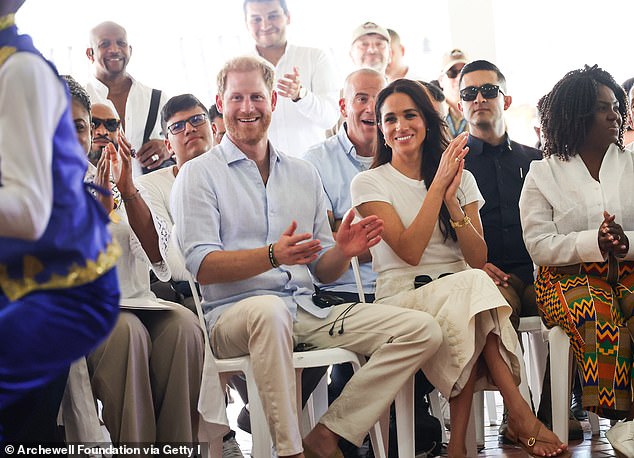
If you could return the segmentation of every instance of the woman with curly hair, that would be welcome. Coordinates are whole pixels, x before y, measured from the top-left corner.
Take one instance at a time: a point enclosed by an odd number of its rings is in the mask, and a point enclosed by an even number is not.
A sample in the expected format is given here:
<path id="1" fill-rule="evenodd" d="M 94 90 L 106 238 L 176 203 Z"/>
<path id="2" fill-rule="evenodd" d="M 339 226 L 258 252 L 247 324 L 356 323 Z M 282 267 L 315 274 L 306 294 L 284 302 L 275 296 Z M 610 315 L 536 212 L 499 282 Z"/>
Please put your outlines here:
<path id="1" fill-rule="evenodd" d="M 627 422 L 617 423 L 606 435 L 618 453 L 634 457 L 634 409 L 632 405 L 632 345 L 634 296 L 634 254 L 630 249 L 629 239 L 634 235 L 634 157 L 632 151 L 623 149 L 623 134 L 628 105 L 626 95 L 610 74 L 595 66 L 569 72 L 540 100 L 541 128 L 544 138 L 544 159 L 533 162 L 526 179 L 520 200 L 521 220 L 527 249 L 538 269 L 536 283 L 537 302 L 547 325 L 561 327 L 567 334 L 583 376 L 583 407 L 605 417 L 615 419 L 626 418 Z"/>
<path id="2" fill-rule="evenodd" d="M 553 456 L 565 453 L 566 446 L 539 422 L 517 388 L 520 367 L 516 356 L 517 336 L 509 320 L 511 310 L 490 277 L 481 269 L 488 255 L 478 212 L 483 201 L 473 176 L 464 169 L 467 135 L 462 133 L 449 144 L 443 122 L 420 84 L 411 80 L 401 79 L 393 82 L 378 94 L 375 108 L 378 125 L 378 149 L 372 168 L 356 176 L 351 185 L 352 203 L 362 216 L 376 215 L 384 221 L 383 240 L 372 249 L 373 269 L 378 272 L 375 303 L 385 302 L 428 312 L 434 316 L 443 330 L 443 342 L 436 356 L 422 365 L 422 370 L 435 387 L 450 400 L 451 436 L 448 451 L 450 457 L 466 456 L 466 428 L 474 390 L 498 388 L 509 406 L 509 431 L 529 452 L 539 456 Z"/>

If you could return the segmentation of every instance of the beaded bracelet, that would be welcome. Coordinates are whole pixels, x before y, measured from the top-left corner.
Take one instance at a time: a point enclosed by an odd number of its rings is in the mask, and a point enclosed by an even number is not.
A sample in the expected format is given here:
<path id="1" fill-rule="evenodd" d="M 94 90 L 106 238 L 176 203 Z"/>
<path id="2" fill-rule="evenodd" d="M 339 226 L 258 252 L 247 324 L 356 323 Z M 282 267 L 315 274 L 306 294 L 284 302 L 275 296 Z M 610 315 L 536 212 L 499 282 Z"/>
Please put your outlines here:
<path id="1" fill-rule="evenodd" d="M 458 221 L 457 222 L 450 219 L 450 223 L 453 229 L 454 228 L 461 228 L 467 226 L 471 221 L 470 217 L 466 214 L 465 216 L 462 220 Z"/>
<path id="2" fill-rule="evenodd" d="M 268 253 L 270 264 L 271 264 L 273 268 L 278 268 L 280 265 L 277 261 L 274 255 L 274 250 L 273 243 L 270 243 L 268 247 Z"/>

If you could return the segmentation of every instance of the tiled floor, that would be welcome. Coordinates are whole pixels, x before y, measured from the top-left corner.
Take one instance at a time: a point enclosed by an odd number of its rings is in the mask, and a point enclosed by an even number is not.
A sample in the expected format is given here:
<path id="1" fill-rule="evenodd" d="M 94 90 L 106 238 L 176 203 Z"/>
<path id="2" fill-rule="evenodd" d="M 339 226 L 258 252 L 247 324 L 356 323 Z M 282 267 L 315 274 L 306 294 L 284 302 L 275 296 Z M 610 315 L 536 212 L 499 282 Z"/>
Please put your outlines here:
<path id="1" fill-rule="evenodd" d="M 592 436 L 589 423 L 586 421 L 581 423 L 585 432 L 583 441 L 578 441 L 570 442 L 569 445 L 573 458 L 593 458 L 616 457 L 611 446 L 605 437 L 605 433 L 610 427 L 610 421 L 602 419 L 600 422 L 600 434 L 597 436 Z M 485 426 L 485 448 L 478 454 L 478 458 L 493 457 L 510 457 L 517 458 L 530 456 L 519 447 L 504 445 L 498 443 L 497 426 Z M 232 427 L 236 432 L 236 437 L 246 458 L 250 455 L 251 445 L 251 436 L 237 428 L 235 421 L 239 412 L 243 405 L 240 400 L 239 396 L 234 392 L 234 396 L 235 402 L 228 405 L 227 411 Z M 498 418 L 501 418 L 501 397 L 498 400 Z"/>

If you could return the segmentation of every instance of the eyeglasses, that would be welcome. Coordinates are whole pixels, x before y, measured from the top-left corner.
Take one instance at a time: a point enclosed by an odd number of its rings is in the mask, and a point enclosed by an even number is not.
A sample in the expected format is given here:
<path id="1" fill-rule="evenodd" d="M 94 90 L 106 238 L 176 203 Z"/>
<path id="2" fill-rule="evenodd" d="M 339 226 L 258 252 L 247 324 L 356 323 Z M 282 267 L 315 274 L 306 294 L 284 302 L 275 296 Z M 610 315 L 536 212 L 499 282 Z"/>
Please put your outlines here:
<path id="1" fill-rule="evenodd" d="M 461 100 L 466 101 L 472 101 L 476 99 L 478 92 L 481 93 L 483 98 L 488 99 L 493 99 L 497 97 L 499 93 L 504 94 L 498 85 L 486 84 L 478 87 L 473 86 L 469 86 L 460 90 L 460 96 Z"/>
<path id="2" fill-rule="evenodd" d="M 184 131 L 188 122 L 192 127 L 199 127 L 207 121 L 208 117 L 206 113 L 201 113 L 192 116 L 187 119 L 176 122 L 167 127 L 168 131 L 173 135 L 176 135 Z"/>
<path id="3" fill-rule="evenodd" d="M 115 132 L 119 128 L 120 124 L 120 120 L 114 118 L 104 119 L 92 117 L 92 125 L 93 129 L 97 129 L 102 123 L 106 129 L 110 132 Z"/>
<path id="4" fill-rule="evenodd" d="M 453 79 L 454 79 L 459 75 L 462 70 L 463 66 L 458 68 L 453 67 L 448 70 L 445 72 L 448 78 Z"/>

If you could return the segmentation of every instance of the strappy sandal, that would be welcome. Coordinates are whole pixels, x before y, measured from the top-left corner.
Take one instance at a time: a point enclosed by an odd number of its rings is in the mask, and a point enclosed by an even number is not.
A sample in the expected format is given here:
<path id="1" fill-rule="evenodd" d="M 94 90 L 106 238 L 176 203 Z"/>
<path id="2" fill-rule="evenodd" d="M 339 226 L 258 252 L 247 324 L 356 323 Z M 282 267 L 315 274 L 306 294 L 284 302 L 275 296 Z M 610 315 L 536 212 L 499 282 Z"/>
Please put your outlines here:
<path id="1" fill-rule="evenodd" d="M 515 432 L 509 427 L 507 428 L 506 435 L 507 437 L 515 442 L 531 456 L 534 457 L 542 457 L 547 455 L 538 455 L 533 452 L 534 448 L 537 443 L 549 444 L 551 445 L 554 443 L 540 439 L 539 433 L 542 428 L 545 428 L 543 424 L 538 420 L 537 420 L 533 429 L 533 434 L 528 437 L 524 437 Z M 562 450 L 562 452 L 554 456 L 563 457 L 571 457 L 569 450 Z"/>
<path id="2" fill-rule="evenodd" d="M 302 441 L 303 449 L 304 449 L 303 453 L 305 458 L 321 458 L 317 453 L 308 446 L 307 445 L 304 441 Z M 328 458 L 344 458 L 344 456 L 338 446 L 336 449 Z"/>

